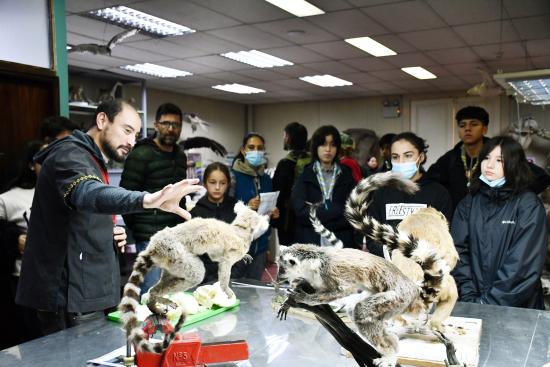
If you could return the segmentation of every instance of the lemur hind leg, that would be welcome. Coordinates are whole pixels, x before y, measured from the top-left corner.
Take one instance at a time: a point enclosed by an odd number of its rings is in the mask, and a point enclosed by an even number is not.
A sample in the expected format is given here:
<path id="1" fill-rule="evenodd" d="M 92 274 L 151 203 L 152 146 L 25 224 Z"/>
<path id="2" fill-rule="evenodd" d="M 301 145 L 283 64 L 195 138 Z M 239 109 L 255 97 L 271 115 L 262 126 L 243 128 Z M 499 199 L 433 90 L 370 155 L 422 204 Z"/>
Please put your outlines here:
<path id="1" fill-rule="evenodd" d="M 403 299 L 394 291 L 389 291 L 375 294 L 356 304 L 353 310 L 353 320 L 359 331 L 378 351 L 383 357 L 374 361 L 377 366 L 395 366 L 396 362 L 396 355 L 398 348 L 398 336 L 393 333 L 387 331 L 384 322 L 402 311 L 404 304 Z"/>
<path id="2" fill-rule="evenodd" d="M 187 290 L 198 285 L 204 279 L 205 271 L 204 265 L 198 257 L 191 254 L 186 254 L 186 256 L 180 257 L 173 259 L 166 264 L 163 264 L 162 274 L 159 282 L 152 287 L 149 291 L 149 301 L 147 305 L 151 312 L 156 314 L 165 315 L 168 311 L 168 306 L 172 306 L 171 301 L 165 299 L 163 295 Z"/>

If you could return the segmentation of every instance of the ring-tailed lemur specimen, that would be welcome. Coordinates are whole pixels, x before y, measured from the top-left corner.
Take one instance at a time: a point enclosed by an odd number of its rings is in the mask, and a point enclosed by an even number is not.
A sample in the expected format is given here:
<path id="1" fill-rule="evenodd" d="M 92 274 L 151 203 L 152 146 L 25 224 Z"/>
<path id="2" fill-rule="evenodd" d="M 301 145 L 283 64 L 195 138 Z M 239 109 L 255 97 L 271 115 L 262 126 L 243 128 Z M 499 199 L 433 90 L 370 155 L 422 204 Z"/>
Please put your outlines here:
<path id="1" fill-rule="evenodd" d="M 429 243 L 441 258 L 445 260 L 451 271 L 458 261 L 458 254 L 455 248 L 454 243 L 450 234 L 447 221 L 443 214 L 432 207 L 421 209 L 409 215 L 401 221 L 397 228 L 399 232 L 404 232 Z M 354 190 L 355 196 L 363 198 L 360 205 L 355 205 L 354 208 L 361 208 L 365 216 L 370 202 L 369 198 L 372 193 L 382 187 L 392 186 L 410 193 L 414 188 L 410 185 L 411 181 L 391 173 L 370 176 L 370 178 L 365 180 Z M 439 330 L 443 328 L 442 323 L 451 313 L 458 298 L 458 293 L 455 281 L 452 276 L 446 274 L 443 279 L 437 299 L 434 312 L 430 317 L 430 326 L 434 329 Z M 414 281 L 421 282 L 425 276 L 421 267 L 412 260 L 404 256 L 397 248 L 391 253 L 391 258 L 384 256 L 390 260 L 407 276 Z M 316 232 L 330 241 L 335 237 L 333 233 L 324 227 L 310 208 L 310 219 Z M 350 211 L 349 207 L 345 210 Z"/>
<path id="2" fill-rule="evenodd" d="M 419 286 L 403 274 L 395 265 L 380 257 L 355 249 L 338 249 L 305 244 L 298 244 L 282 249 L 279 261 L 279 280 L 290 280 L 292 288 L 289 296 L 296 302 L 311 305 L 325 304 L 340 298 L 354 295 L 355 300 L 348 299 L 347 310 L 359 331 L 383 356 L 374 362 L 381 366 L 395 366 L 398 340 L 396 335 L 385 329 L 384 321 L 403 313 L 416 313 L 427 308 L 437 296 L 443 278 L 449 268 L 428 243 L 400 232 L 388 225 L 382 225 L 366 215 L 366 205 L 363 193 L 370 182 L 380 186 L 380 181 L 393 182 L 408 192 L 414 192 L 416 186 L 413 182 L 400 180 L 396 175 L 389 173 L 363 180 L 351 194 L 346 205 L 346 216 L 355 228 L 359 229 L 366 235 L 388 246 L 390 250 L 398 249 L 407 257 L 411 258 L 422 267 L 424 274 L 423 285 Z M 303 283 L 308 283 L 316 290 L 312 293 L 307 293 L 302 288 Z"/>
<path id="3" fill-rule="evenodd" d="M 160 353 L 174 337 L 185 320 L 185 314 L 181 316 L 175 327 L 174 333 L 167 335 L 163 346 L 150 344 L 139 324 L 136 313 L 139 303 L 140 285 L 149 269 L 154 265 L 162 269 L 161 279 L 149 291 L 149 301 L 147 305 L 154 314 L 166 315 L 168 309 L 168 305 L 172 306 L 171 301 L 164 299 L 163 295 L 179 291 L 185 291 L 199 284 L 204 279 L 205 269 L 199 255 L 208 254 L 211 260 L 218 263 L 218 276 L 221 288 L 230 299 L 235 295 L 229 287 L 230 274 L 233 264 L 246 257 L 252 241 L 268 229 L 270 219 L 249 208 L 239 201 L 235 206 L 236 217 L 231 224 L 211 218 L 195 218 L 170 228 L 166 228 L 153 235 L 146 249 L 139 253 L 128 281 L 124 288 L 124 293 L 119 308 L 128 340 L 134 344 L 137 350 Z"/>

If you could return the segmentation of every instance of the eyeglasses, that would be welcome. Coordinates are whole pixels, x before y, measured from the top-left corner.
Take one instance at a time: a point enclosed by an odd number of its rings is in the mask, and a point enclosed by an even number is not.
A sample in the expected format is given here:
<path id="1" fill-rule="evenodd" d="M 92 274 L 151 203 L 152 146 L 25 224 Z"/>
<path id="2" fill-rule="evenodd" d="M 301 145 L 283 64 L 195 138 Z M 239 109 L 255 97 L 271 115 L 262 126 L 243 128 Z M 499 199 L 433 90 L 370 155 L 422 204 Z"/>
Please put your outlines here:
<path id="1" fill-rule="evenodd" d="M 160 122 L 159 120 L 158 124 L 165 128 L 170 128 L 178 129 L 182 128 L 182 122 L 161 121 Z"/>

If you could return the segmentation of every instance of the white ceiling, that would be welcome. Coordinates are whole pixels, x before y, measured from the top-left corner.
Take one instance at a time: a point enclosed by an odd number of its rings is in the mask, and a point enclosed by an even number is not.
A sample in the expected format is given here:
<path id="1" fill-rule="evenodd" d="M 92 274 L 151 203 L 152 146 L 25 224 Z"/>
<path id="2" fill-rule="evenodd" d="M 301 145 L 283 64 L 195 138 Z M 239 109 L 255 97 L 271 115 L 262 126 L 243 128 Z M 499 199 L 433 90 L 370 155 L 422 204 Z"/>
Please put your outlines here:
<path id="1" fill-rule="evenodd" d="M 161 39 L 140 35 L 128 38 L 114 48 L 110 57 L 90 54 L 68 54 L 69 65 L 111 72 L 141 78 L 145 76 L 121 70 L 118 66 L 137 63 L 150 62 L 191 72 L 193 76 L 175 79 L 161 79 L 146 77 L 148 86 L 189 94 L 244 103 L 260 103 L 447 91 L 465 90 L 482 80 L 476 68 L 482 68 L 493 73 L 550 68 L 550 0 L 308 0 L 326 12 L 322 15 L 298 18 L 262 0 L 66 0 L 67 26 L 67 40 L 68 44 L 91 43 L 104 43 L 124 29 L 82 16 L 78 13 L 114 5 L 125 5 L 198 30 L 192 34 Z M 293 66 L 268 69 L 260 69 L 221 57 L 219 53 L 256 49 L 293 62 Z M 395 56 L 375 58 L 344 42 L 344 38 L 368 36 L 398 52 Z M 355 83 L 348 87 L 322 88 L 300 81 L 297 77 L 327 73 Z M 213 85 L 235 82 L 264 89 L 266 93 L 251 95 L 240 95 L 212 89 Z M 401 71 L 404 66 L 422 66 L 437 75 L 437 79 L 421 81 Z M 288 32 L 302 30 L 299 36 Z"/>

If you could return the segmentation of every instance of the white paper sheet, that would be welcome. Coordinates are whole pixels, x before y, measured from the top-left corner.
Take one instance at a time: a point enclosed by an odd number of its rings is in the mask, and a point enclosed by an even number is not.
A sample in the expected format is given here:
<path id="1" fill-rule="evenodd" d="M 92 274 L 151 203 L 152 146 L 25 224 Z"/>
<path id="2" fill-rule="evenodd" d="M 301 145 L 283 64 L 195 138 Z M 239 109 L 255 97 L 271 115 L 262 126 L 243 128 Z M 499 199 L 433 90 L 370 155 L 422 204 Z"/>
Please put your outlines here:
<path id="1" fill-rule="evenodd" d="M 272 209 L 274 209 L 276 206 L 277 199 L 279 194 L 279 191 L 275 191 L 277 192 L 260 193 L 260 204 L 258 209 L 258 213 L 261 215 L 265 215 L 270 213 Z"/>

